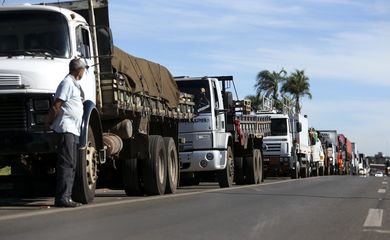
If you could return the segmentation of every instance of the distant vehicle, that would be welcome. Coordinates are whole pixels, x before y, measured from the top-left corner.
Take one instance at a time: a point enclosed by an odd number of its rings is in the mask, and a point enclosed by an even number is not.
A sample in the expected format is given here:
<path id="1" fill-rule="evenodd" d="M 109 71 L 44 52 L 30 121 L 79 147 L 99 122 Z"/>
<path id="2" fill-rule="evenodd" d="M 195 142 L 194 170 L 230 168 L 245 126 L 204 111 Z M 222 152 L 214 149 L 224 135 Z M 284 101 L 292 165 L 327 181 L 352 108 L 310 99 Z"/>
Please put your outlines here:
<path id="1" fill-rule="evenodd" d="M 375 173 L 375 177 L 383 177 L 384 176 L 383 172 L 379 171 Z"/>

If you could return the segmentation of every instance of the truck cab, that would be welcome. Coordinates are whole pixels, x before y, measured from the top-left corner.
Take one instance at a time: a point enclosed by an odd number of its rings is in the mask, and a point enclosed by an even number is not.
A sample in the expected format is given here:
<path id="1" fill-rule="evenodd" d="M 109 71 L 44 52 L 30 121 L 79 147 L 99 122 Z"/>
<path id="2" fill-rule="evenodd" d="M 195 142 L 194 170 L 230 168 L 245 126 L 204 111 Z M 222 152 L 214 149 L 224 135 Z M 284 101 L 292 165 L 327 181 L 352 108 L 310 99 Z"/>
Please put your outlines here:
<path id="1" fill-rule="evenodd" d="M 2 30 L 0 34 L 0 111 L 1 115 L 0 126 L 1 139 L 0 146 L 1 154 L 25 153 L 54 150 L 51 136 L 41 132 L 48 130 L 45 126 L 47 114 L 53 100 L 53 96 L 59 83 L 67 75 L 69 61 L 76 57 L 82 58 L 88 66 L 94 66 L 92 57 L 93 53 L 89 28 L 85 19 L 79 15 L 68 10 L 45 6 L 22 5 L 14 7 L 0 8 L 0 26 Z M 80 83 L 85 92 L 85 99 L 95 103 L 96 97 L 96 85 L 94 71 L 94 67 L 90 67 L 84 76 Z M 27 144 L 33 140 L 35 144 Z"/>
<path id="2" fill-rule="evenodd" d="M 264 168 L 268 175 L 281 175 L 283 176 L 289 174 L 290 170 L 290 166 L 293 140 L 291 124 L 291 117 L 287 114 L 270 114 L 271 120 L 271 134 L 263 139 L 263 144 L 264 164 Z"/>
<path id="3" fill-rule="evenodd" d="M 222 170 L 226 168 L 227 149 L 232 137 L 230 133 L 226 131 L 227 125 L 221 87 L 217 78 L 175 78 L 180 91 L 194 95 L 194 105 L 195 116 L 191 122 L 183 122 L 179 124 L 179 138 L 182 140 L 179 146 L 180 153 L 179 156 L 181 167 L 181 172 L 188 172 L 211 171 Z"/>

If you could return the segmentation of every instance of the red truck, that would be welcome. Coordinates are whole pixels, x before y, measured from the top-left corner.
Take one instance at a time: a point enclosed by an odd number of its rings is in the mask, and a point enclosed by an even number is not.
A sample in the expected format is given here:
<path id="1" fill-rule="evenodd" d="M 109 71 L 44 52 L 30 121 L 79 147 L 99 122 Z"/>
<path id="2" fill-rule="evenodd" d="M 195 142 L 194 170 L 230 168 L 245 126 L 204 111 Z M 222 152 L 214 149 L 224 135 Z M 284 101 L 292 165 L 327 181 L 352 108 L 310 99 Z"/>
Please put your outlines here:
<path id="1" fill-rule="evenodd" d="M 338 137 L 338 164 L 339 174 L 348 174 L 350 173 L 350 169 L 352 158 L 352 154 L 353 150 L 352 143 L 344 134 L 339 134 Z"/>

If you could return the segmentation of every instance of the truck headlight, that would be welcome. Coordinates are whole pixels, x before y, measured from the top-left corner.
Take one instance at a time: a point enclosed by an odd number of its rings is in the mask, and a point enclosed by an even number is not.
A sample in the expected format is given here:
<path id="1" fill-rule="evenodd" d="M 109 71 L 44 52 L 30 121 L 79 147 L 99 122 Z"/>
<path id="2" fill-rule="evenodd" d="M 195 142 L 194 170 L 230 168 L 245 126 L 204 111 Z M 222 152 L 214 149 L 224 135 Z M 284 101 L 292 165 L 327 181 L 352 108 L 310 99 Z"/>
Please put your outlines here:
<path id="1" fill-rule="evenodd" d="M 50 101 L 47 99 L 35 99 L 34 102 L 34 110 L 41 111 L 45 111 L 49 110 L 50 106 Z"/>
<path id="2" fill-rule="evenodd" d="M 207 153 L 206 155 L 206 159 L 209 160 L 209 161 L 214 159 L 214 154 L 212 153 Z"/>

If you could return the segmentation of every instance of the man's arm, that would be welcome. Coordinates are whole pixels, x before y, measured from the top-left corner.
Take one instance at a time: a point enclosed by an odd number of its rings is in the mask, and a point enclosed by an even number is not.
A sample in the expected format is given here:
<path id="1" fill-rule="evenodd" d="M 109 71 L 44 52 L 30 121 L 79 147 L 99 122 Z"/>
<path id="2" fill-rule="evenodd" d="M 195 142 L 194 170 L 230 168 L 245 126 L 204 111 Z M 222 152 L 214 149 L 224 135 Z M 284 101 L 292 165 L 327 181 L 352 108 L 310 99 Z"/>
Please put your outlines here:
<path id="1" fill-rule="evenodd" d="M 48 118 L 48 122 L 50 126 L 51 125 L 58 114 L 64 101 L 58 98 L 57 98 L 54 102 L 49 112 Z"/>

